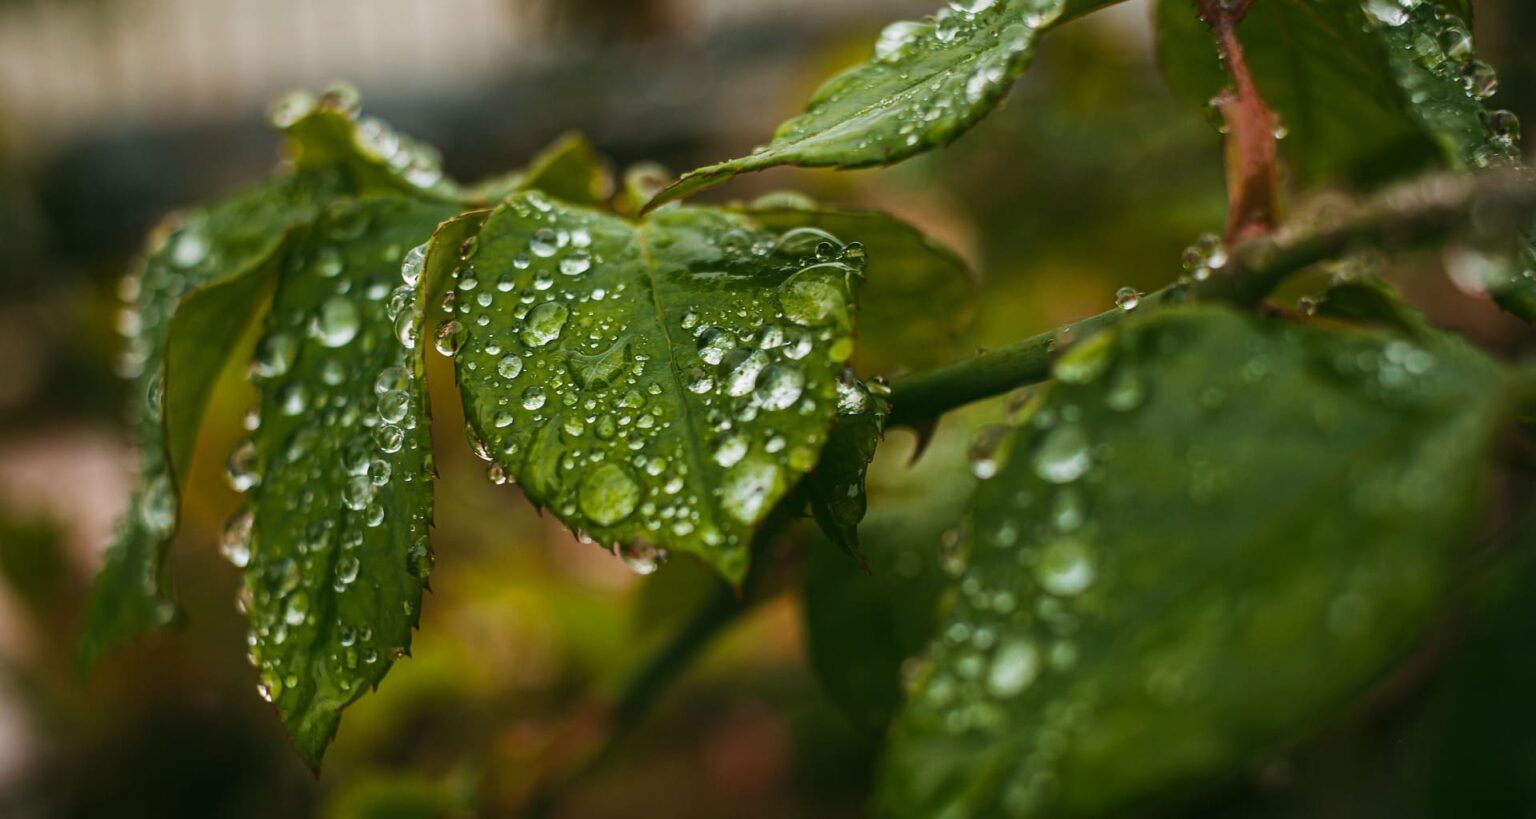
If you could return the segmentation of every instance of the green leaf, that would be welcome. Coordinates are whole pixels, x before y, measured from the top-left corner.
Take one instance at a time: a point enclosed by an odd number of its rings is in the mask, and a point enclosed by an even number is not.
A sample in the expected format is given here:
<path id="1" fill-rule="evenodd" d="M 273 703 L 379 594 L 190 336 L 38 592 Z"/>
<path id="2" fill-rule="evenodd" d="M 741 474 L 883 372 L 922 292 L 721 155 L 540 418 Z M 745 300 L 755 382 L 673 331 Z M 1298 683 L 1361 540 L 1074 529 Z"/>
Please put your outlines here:
<path id="1" fill-rule="evenodd" d="M 457 211 L 453 207 L 391 196 L 348 200 L 329 205 L 286 262 L 253 369 L 261 391 L 259 426 L 230 459 L 238 486 L 253 482 L 248 509 L 233 516 L 224 538 L 225 554 L 245 569 L 245 606 L 253 628 L 251 649 L 265 695 L 274 702 L 302 757 L 316 768 L 340 720 L 340 710 L 380 681 L 394 660 L 406 653 L 432 559 L 428 537 L 432 498 L 430 442 L 425 390 L 411 350 L 397 339 L 396 315 L 410 317 L 414 291 L 399 285 L 402 257 Z"/>
<path id="2" fill-rule="evenodd" d="M 977 277 L 958 255 L 911 225 L 880 211 L 840 210 L 819 205 L 796 195 L 777 194 L 764 197 L 740 209 L 763 227 L 780 232 L 806 228 L 824 231 L 835 237 L 857 237 L 872 261 L 867 280 L 859 295 L 859 346 L 852 363 L 859 372 L 895 374 L 901 369 L 923 370 L 951 362 L 957 355 L 960 338 L 975 312 L 978 295 Z"/>
<path id="3" fill-rule="evenodd" d="M 1502 260 L 1485 282 L 1490 297 L 1505 311 L 1529 323 L 1536 323 L 1536 227 L 1523 233 L 1521 240 L 1522 247 L 1513 255 Z"/>
<path id="4" fill-rule="evenodd" d="M 1528 649 L 1529 625 L 1536 616 L 1536 567 L 1528 558 L 1536 544 L 1536 522 L 1527 513 L 1502 548 L 1499 561 L 1480 588 L 1471 624 L 1436 676 L 1413 747 L 1417 758 L 1401 781 L 1413 783 L 1420 817 L 1516 816 L 1536 801 L 1536 782 L 1529 774 L 1536 762 L 1536 703 L 1529 695 L 1536 682 L 1536 659 Z"/>
<path id="5" fill-rule="evenodd" d="M 610 215 L 557 203 L 534 191 L 512 196 L 488 217 L 475 242 L 464 247 L 450 307 L 455 317 L 436 331 L 438 349 L 453 353 L 474 449 L 493 464 L 492 475 L 515 479 L 529 499 L 601 544 L 648 545 L 697 554 L 734 583 L 747 571 L 749 536 L 775 504 L 814 466 L 836 412 L 836 379 L 852 349 L 853 289 L 860 276 L 854 257 L 843 261 L 835 246 L 774 236 L 740 215 L 701 209 L 673 209 L 638 225 Z"/>
<path id="6" fill-rule="evenodd" d="M 1288 324 L 1212 309 L 1173 309 L 1088 339 L 1067 356 L 1004 450 L 1012 455 L 978 491 L 949 609 L 914 690 L 893 729 L 879 800 L 888 816 L 1095 816 L 1198 790 L 1289 740 L 1377 679 L 1418 636 L 1441 596 L 1453 554 L 1478 508 L 1484 455 L 1504 416 L 1505 381 L 1499 368 L 1457 339 L 1410 340 L 1383 333 Z"/>
<path id="7" fill-rule="evenodd" d="M 243 336 L 237 331 L 259 317 L 278 271 L 269 267 L 288 231 L 312 221 L 320 204 L 348 194 L 398 191 L 447 201 L 457 195 L 455 186 L 443 179 L 434 150 L 400 135 L 380 120 L 362 116 L 356 91 L 340 85 L 319 97 L 300 90 L 273 103 L 270 123 L 282 133 L 295 170 L 287 176 L 183 218 L 155 243 L 136 279 L 133 329 L 125 359 L 133 370 L 142 458 L 139 481 L 127 516 L 119 522 L 95 586 L 77 657 L 80 667 L 89 668 L 110 648 L 171 620 L 175 613 L 166 568 L 166 552 L 179 520 L 181 486 L 214 381 Z"/>
<path id="8" fill-rule="evenodd" d="M 1423 316 L 1403 302 L 1390 284 L 1380 279 L 1362 278 L 1333 284 L 1315 300 L 1317 316 L 1376 325 L 1393 331 L 1401 335 L 1421 338 L 1431 336 L 1436 332 Z"/>
<path id="9" fill-rule="evenodd" d="M 824 448 L 818 465 L 804 483 L 804 493 L 813 515 L 827 537 L 846 554 L 863 563 L 859 547 L 858 527 L 867 511 L 866 472 L 883 437 L 885 422 L 890 410 L 885 390 L 873 391 L 847 373 L 838 384 L 838 411 L 837 422 Z"/>
<path id="10" fill-rule="evenodd" d="M 291 160 L 298 169 L 340 170 L 345 173 L 357 195 L 396 193 L 444 201 L 465 201 L 473 199 L 443 174 L 440 155 L 436 149 L 397 131 L 383 120 L 362 114 L 361 100 L 355 88 L 339 84 L 319 96 L 303 90 L 291 92 L 275 101 L 269 112 L 269 122 L 286 136 Z"/>
<path id="11" fill-rule="evenodd" d="M 782 166 L 857 168 L 894 163 L 951 142 L 995 108 L 1030 61 L 1037 35 L 1056 25 L 1110 4 L 1115 0 L 961 0 L 943 7 L 932 21 L 892 23 L 880 34 L 872 59 L 830 79 L 815 92 L 804 113 L 782 124 L 770 143 L 750 155 L 690 172 L 657 195 L 648 209 L 713 186 L 742 173 Z"/>
<path id="12" fill-rule="evenodd" d="M 1433 163 L 1434 148 L 1407 111 L 1389 65 L 1386 44 L 1367 27 L 1367 19 L 1358 2 L 1350 0 L 1267 0 L 1253 4 L 1238 31 L 1247 60 L 1261 93 L 1288 131 L 1280 149 L 1300 179 L 1311 184 L 1384 178 Z M 1196 4 L 1187 0 L 1159 0 L 1156 10 L 1156 47 L 1161 68 L 1174 92 L 1202 108 L 1231 82 L 1219 61 L 1212 31 L 1196 17 Z"/>
<path id="13" fill-rule="evenodd" d="M 240 336 L 237 329 L 253 321 L 265 304 L 264 291 L 270 289 L 270 262 L 286 230 L 312 216 L 319 201 L 331 195 L 341 183 L 332 175 L 308 173 L 270 183 L 177 221 L 157 239 L 133 281 L 136 293 L 125 361 L 137 374 L 133 378 L 137 432 L 142 453 L 138 484 L 127 515 L 119 522 L 94 590 L 77 659 L 87 669 L 108 649 L 169 621 L 175 612 L 166 574 L 166 550 L 178 526 L 181 485 L 212 384 Z M 172 332 L 186 341 L 172 344 Z"/>
<path id="14" fill-rule="evenodd" d="M 1436 162 L 1455 168 L 1481 167 L 1517 156 L 1502 113 L 1486 113 L 1478 92 L 1486 67 L 1473 59 L 1471 37 L 1465 26 L 1465 4 L 1425 1 L 1409 12 L 1390 1 L 1268 0 L 1254 4 L 1238 31 L 1260 94 L 1281 117 L 1288 134 L 1281 148 L 1300 177 L 1310 183 L 1383 181 Z M 1219 63 L 1211 32 L 1195 16 L 1194 5 L 1184 0 L 1160 0 L 1157 9 L 1157 49 L 1164 72 L 1175 91 L 1201 107 L 1230 82 Z"/>
<path id="15" fill-rule="evenodd" d="M 474 198 L 490 202 L 497 201 L 518 190 L 540 190 L 558 199 L 580 205 L 599 206 L 613 196 L 614 181 L 611 174 L 588 140 L 580 134 L 570 133 L 562 136 L 536 156 L 527 168 L 481 184 L 475 189 Z"/>
<path id="16" fill-rule="evenodd" d="M 864 568 L 822 544 L 809 551 L 802 598 L 808 658 L 824 690 L 841 709 L 867 727 L 883 730 L 900 705 L 902 666 L 932 638 L 938 626 L 937 607 L 946 579 L 939 567 L 940 545 L 945 535 L 963 515 L 975 486 L 973 481 L 953 479 L 964 472 L 964 460 L 939 450 L 925 455 L 897 487 L 886 492 L 860 528 L 868 545 Z"/>

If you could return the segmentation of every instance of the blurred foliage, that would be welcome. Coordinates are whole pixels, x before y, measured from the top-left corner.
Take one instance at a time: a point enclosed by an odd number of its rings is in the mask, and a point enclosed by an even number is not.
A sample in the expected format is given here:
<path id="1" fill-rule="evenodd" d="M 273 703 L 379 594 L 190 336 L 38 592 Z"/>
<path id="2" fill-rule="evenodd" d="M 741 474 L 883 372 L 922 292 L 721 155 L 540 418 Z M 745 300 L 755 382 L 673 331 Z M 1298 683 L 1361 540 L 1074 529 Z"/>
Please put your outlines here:
<path id="1" fill-rule="evenodd" d="M 82 550 L 68 540 L 78 521 L 9 504 L 0 486 L 0 568 L 25 616 L 6 615 L 0 724 L 15 725 L 24 759 L 0 783 L 0 814 L 38 817 L 515 816 L 543 774 L 584 747 L 628 673 L 719 586 L 702 567 L 681 557 L 642 580 L 532 511 L 514 489 L 487 485 L 480 465 L 453 443 L 440 454 L 436 541 L 442 554 L 412 657 L 351 713 L 319 781 L 303 769 L 256 690 L 242 651 L 246 620 L 229 605 L 239 579 L 212 547 L 235 498 L 225 493 L 190 510 L 173 575 L 190 616 L 186 628 L 115 658 L 89 682 L 69 672 L 69 640 L 84 608 Z M 1054 31 L 1000 112 L 948 149 L 876 174 L 782 171 L 738 182 L 732 194 L 795 185 L 825 200 L 887 207 L 955 247 L 983 274 L 984 297 L 967 345 L 996 345 L 1109 306 L 1117 286 L 1153 287 L 1177 274 L 1182 247 L 1223 220 L 1223 190 L 1215 129 L 1165 89 L 1139 31 L 1087 22 Z M 879 748 L 878 727 L 900 689 L 896 655 L 922 640 L 922 623 L 893 624 L 885 669 L 843 691 L 822 690 L 811 669 L 840 659 L 840 641 L 803 643 L 799 601 L 770 602 L 715 647 L 614 760 L 554 814 L 573 817 L 847 817 L 861 814 Z M 1532 684 L 1524 631 L 1536 574 L 1494 562 L 1495 599 L 1439 626 L 1420 656 L 1296 750 L 1253 758 L 1242 779 L 1186 815 L 1259 819 L 1500 816 L 1529 812 L 1536 738 L 1525 696 Z M 126 208 L 92 198 L 94 184 L 129 166 L 149 208 L 204 197 L 228 182 L 198 165 L 184 143 L 139 133 L 117 152 L 58 146 L 77 174 L 0 162 L 0 234 L 9 250 L 0 277 L 32 296 L 6 295 L 0 312 L 0 442 L 47 436 L 64 425 L 104 426 L 117 416 L 123 389 L 111 377 L 113 342 L 103 333 L 138 223 L 108 227 Z M 907 470 L 908 440 L 886 444 L 870 478 L 874 517 L 864 536 L 877 594 L 931 595 L 896 582 L 881 561 L 937 561 L 940 523 L 922 510 L 943 503 L 906 479 L 960 458 L 970 428 L 1004 415 L 995 402 L 947 423 L 914 474 Z M 606 109 L 604 152 L 620 157 L 660 154 L 690 164 L 743 150 L 740 134 L 767 129 L 761 121 L 714 131 L 710 67 L 690 67 L 659 132 Z M 1502 104 L 1526 114 L 1536 105 L 1531 3 L 1479 3 L 1479 38 L 1501 47 L 1487 57 L 1505 68 Z M 868 19 L 836 38 L 817 31 L 772 60 L 805 64 L 790 87 L 777 89 L 764 118 L 793 112 L 827 71 L 865 49 L 885 19 Z M 654 35 L 657 4 L 549 3 L 549 8 L 603 43 Z M 1432 313 L 1454 315 L 1505 350 L 1532 349 L 1533 340 L 1451 288 L 1429 289 Z M 232 422 L 205 430 L 192 480 L 213 484 L 240 429 Z M 832 584 L 869 578 L 841 553 L 804 535 L 807 569 Z M 453 442 L 464 426 L 453 389 L 432 394 L 436 438 Z M 541 74 L 533 107 L 601 105 Z M 548 124 L 520 112 L 500 145 L 538 145 Z M 215 415 L 230 420 L 245 397 L 233 380 L 215 398 Z M 458 152 L 469 167 L 503 165 L 487 138 L 480 154 Z M 1531 486 L 1513 485 L 1506 504 L 1529 505 Z M 245 168 L 262 168 L 270 154 L 262 143 Z M 575 21 L 594 7 L 612 16 Z M 883 637 L 885 625 L 854 622 Z M 201 144 L 224 144 L 217 128 Z M 886 647 L 851 633 L 863 648 Z"/>

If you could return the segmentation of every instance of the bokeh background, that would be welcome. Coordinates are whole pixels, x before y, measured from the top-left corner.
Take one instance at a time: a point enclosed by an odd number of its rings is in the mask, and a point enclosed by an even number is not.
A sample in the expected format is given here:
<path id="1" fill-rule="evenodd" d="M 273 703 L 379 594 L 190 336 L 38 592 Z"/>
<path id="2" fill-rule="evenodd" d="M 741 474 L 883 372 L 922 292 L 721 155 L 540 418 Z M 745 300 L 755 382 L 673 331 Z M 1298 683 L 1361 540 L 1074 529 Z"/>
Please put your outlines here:
<path id="1" fill-rule="evenodd" d="M 370 111 L 442 148 L 451 174 L 469 180 L 516 167 L 565 130 L 584 131 L 617 168 L 650 159 L 680 171 L 746 151 L 798 108 L 823 77 L 862 58 L 886 21 L 933 12 L 930 0 L 0 0 L 0 817 L 453 817 L 517 815 L 540 785 L 601 740 L 603 709 L 635 666 L 716 589 L 698 566 L 676 559 L 645 579 L 533 512 L 512 487 L 491 486 L 462 445 L 451 391 L 436 389 L 439 560 L 412 657 L 348 713 L 322 777 L 313 777 L 291 751 L 244 658 L 244 622 L 233 606 L 238 573 L 213 548 L 219 527 L 238 502 L 219 474 L 250 393 L 235 371 L 225 379 L 203 438 L 176 560 L 177 589 L 189 616 L 182 629 L 119 652 L 86 680 L 70 664 L 87 585 L 130 488 L 133 456 L 115 364 L 119 279 L 160 217 L 259 180 L 272 167 L 279 142 L 262 121 L 267 100 L 290 87 L 353 81 Z M 1151 289 L 1178 276 L 1180 250 L 1224 219 L 1218 136 L 1204 113 L 1172 99 L 1155 71 L 1145 0 L 1135 0 L 1044 37 L 1037 61 L 1000 112 L 954 146 L 889 170 L 846 173 L 779 170 L 738 181 L 717 195 L 736 199 L 791 186 L 836 203 L 888 208 L 943 238 L 977 266 L 985 296 L 964 348 L 994 346 L 1106 308 L 1121 285 Z M 722 636 L 606 763 L 549 807 L 551 815 L 577 817 L 846 817 L 862 813 L 879 735 L 833 706 L 811 673 L 794 590 L 764 602 Z M 1536 690 L 1536 666 L 1518 663 L 1520 632 L 1476 632 L 1481 651 L 1413 692 L 1430 716 L 1382 723 L 1379 709 L 1346 719 L 1295 753 L 1259 767 L 1209 816 L 1399 816 L 1436 803 L 1437 787 L 1525 795 L 1536 775 L 1536 706 L 1519 702 Z M 919 499 L 952 511 L 966 492 L 963 451 L 970 427 L 1002 418 L 1000 401 L 953 418 L 916 471 L 905 466 L 913 441 L 895 432 L 875 471 L 872 532 L 901 534 L 918 551 L 938 549 L 938 528 L 882 526 L 882 517 Z M 1500 104 L 1536 124 L 1536 7 L 1527 0 L 1479 0 L 1478 51 L 1502 69 Z M 1438 321 L 1506 354 L 1532 350 L 1532 337 L 1441 275 L 1442 259 L 1427 257 L 1393 270 L 1397 283 Z M 1498 754 L 1494 773 L 1444 774 L 1460 743 Z M 1456 709 L 1470 689 L 1490 707 L 1470 714 Z M 797 529 L 802 553 L 827 547 Z"/>

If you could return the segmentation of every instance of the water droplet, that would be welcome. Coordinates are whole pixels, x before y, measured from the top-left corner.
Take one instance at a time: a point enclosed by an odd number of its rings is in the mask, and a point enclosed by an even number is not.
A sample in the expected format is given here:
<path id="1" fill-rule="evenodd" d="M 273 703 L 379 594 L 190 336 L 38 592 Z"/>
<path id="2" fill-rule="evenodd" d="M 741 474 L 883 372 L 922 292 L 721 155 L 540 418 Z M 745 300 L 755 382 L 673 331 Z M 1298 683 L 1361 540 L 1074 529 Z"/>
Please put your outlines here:
<path id="1" fill-rule="evenodd" d="M 421 277 L 425 259 L 430 243 L 424 243 L 409 250 L 402 260 L 401 271 L 401 278 L 407 287 L 415 288 Z"/>
<path id="2" fill-rule="evenodd" d="M 1115 302 L 1117 306 L 1126 311 L 1134 310 L 1140 304 L 1143 294 L 1134 287 L 1123 287 L 1116 291 L 1115 298 Z"/>
<path id="3" fill-rule="evenodd" d="M 227 520 L 221 535 L 220 542 L 220 553 L 233 565 L 238 568 L 245 568 L 251 559 L 250 540 L 254 517 L 253 511 L 248 508 L 237 512 Z"/>
<path id="4" fill-rule="evenodd" d="M 1040 444 L 1034 456 L 1034 465 L 1037 475 L 1050 482 L 1060 484 L 1071 483 L 1087 472 L 1091 465 L 1087 436 L 1078 424 L 1066 423 L 1051 430 Z"/>
<path id="5" fill-rule="evenodd" d="M 994 654 L 987 676 L 987 688 L 994 696 L 1005 698 L 1016 696 L 1028 688 L 1037 677 L 1040 670 L 1040 654 L 1034 643 L 1028 639 L 1011 640 L 999 647 Z"/>
<path id="6" fill-rule="evenodd" d="M 522 372 L 524 368 L 524 362 L 522 358 L 516 355 L 509 354 L 501 359 L 498 363 L 497 368 L 498 373 L 502 378 L 510 380 L 517 378 Z"/>
<path id="7" fill-rule="evenodd" d="M 996 475 L 1006 458 L 1006 444 L 1010 442 L 1010 430 L 1007 426 L 995 425 L 982 428 L 974 435 L 968 447 L 967 454 L 972 474 L 979 479 L 988 480 Z"/>
<path id="8" fill-rule="evenodd" d="M 1076 538 L 1064 538 L 1051 543 L 1043 549 L 1035 569 L 1036 579 L 1046 591 L 1056 595 L 1069 596 L 1080 594 L 1092 584 L 1096 576 L 1096 570 L 1090 549 Z"/>
<path id="9" fill-rule="evenodd" d="M 382 452 L 389 453 L 397 452 L 402 448 L 404 441 L 404 432 L 396 425 L 385 423 L 375 428 L 374 433 L 375 441 Z"/>
<path id="10" fill-rule="evenodd" d="M 260 476 L 256 469 L 257 461 L 257 451 L 254 441 L 248 439 L 238 444 L 230 453 L 226 466 L 226 473 L 230 486 L 240 492 L 246 492 L 259 484 Z"/>
<path id="11" fill-rule="evenodd" d="M 520 403 L 523 408 L 530 411 L 538 410 L 545 405 L 547 399 L 544 389 L 538 386 L 530 386 L 523 392 Z"/>
<path id="12" fill-rule="evenodd" d="M 378 397 L 378 410 L 380 418 L 389 423 L 400 423 L 408 414 L 410 403 L 410 397 L 408 393 L 402 390 L 388 391 Z"/>
<path id="13" fill-rule="evenodd" d="M 721 507 L 736 520 L 747 525 L 754 524 L 770 500 L 782 494 L 784 478 L 777 465 L 771 461 L 754 457 L 745 459 L 727 470 L 721 484 Z"/>
<path id="14" fill-rule="evenodd" d="M 395 320 L 394 327 L 396 338 L 403 348 L 410 350 L 415 349 L 418 330 L 418 324 L 415 316 L 412 311 L 406 311 L 399 314 Z"/>
<path id="15" fill-rule="evenodd" d="M 568 276 L 580 275 L 590 269 L 592 263 L 590 255 L 584 251 L 575 251 L 560 261 L 559 268 L 561 273 Z"/>
<path id="16" fill-rule="evenodd" d="M 827 281 L 813 278 L 803 278 L 803 273 L 779 288 L 778 296 L 785 317 L 797 324 L 809 327 L 822 326 L 840 317 L 846 319 L 847 304 L 840 289 Z"/>
<path id="17" fill-rule="evenodd" d="M 298 346 L 297 340 L 291 334 L 280 332 L 274 332 L 265 336 L 259 344 L 252 368 L 253 374 L 261 378 L 275 378 L 287 373 L 297 356 Z"/>
<path id="18" fill-rule="evenodd" d="M 322 278 L 333 278 L 341 274 L 345 266 L 341 252 L 334 246 L 323 246 L 317 250 L 313 264 L 313 271 Z"/>
<path id="19" fill-rule="evenodd" d="M 327 347 L 334 348 L 345 346 L 356 336 L 360 327 L 359 311 L 351 300 L 341 296 L 335 296 L 324 302 L 311 324 L 311 334 Z"/>
<path id="20" fill-rule="evenodd" d="M 176 235 L 171 250 L 171 262 L 181 268 L 190 268 L 203 262 L 209 255 L 211 247 L 208 237 L 204 234 L 201 224 L 185 227 Z"/>
<path id="21" fill-rule="evenodd" d="M 435 349 L 442 355 L 448 357 L 454 357 L 462 347 L 466 336 L 466 331 L 464 327 L 459 321 L 450 319 L 439 326 L 435 337 Z"/>
<path id="22" fill-rule="evenodd" d="M 536 256 L 543 258 L 553 257 L 564 244 L 561 236 L 556 230 L 549 228 L 541 228 L 534 233 L 531 239 L 529 249 Z"/>
<path id="23" fill-rule="evenodd" d="M 640 575 L 648 575 L 654 573 L 661 563 L 665 562 L 668 555 L 667 551 L 644 541 L 637 541 L 620 546 L 618 556 L 629 569 Z"/>
<path id="24" fill-rule="evenodd" d="M 783 410 L 793 406 L 802 396 L 804 384 L 804 374 L 799 370 L 786 365 L 776 364 L 767 367 L 759 376 L 756 391 L 756 397 L 764 408 L 771 410 Z"/>
<path id="25" fill-rule="evenodd" d="M 519 336 L 528 347 L 543 347 L 559 338 L 569 317 L 569 310 L 564 304 L 557 302 L 546 302 L 539 305 L 529 312 Z"/>
<path id="26" fill-rule="evenodd" d="M 768 354 L 760 349 L 735 348 L 722 359 L 720 366 L 722 380 L 728 394 L 732 396 L 743 396 L 752 392 L 756 386 L 760 374 L 768 364 Z"/>
<path id="27" fill-rule="evenodd" d="M 874 51 L 876 59 L 883 62 L 895 62 L 905 56 L 920 36 L 932 29 L 931 25 L 917 22 L 899 21 L 886 26 L 877 39 Z"/>
<path id="28" fill-rule="evenodd" d="M 435 564 L 435 556 L 426 537 L 421 537 L 407 549 L 406 558 L 407 569 L 418 581 L 424 581 L 430 576 Z"/>
<path id="29" fill-rule="evenodd" d="M 641 488 L 628 469 L 613 463 L 604 463 L 587 472 L 580 485 L 578 495 L 579 506 L 584 516 L 598 526 L 612 526 L 621 522 L 632 514 L 641 500 Z"/>

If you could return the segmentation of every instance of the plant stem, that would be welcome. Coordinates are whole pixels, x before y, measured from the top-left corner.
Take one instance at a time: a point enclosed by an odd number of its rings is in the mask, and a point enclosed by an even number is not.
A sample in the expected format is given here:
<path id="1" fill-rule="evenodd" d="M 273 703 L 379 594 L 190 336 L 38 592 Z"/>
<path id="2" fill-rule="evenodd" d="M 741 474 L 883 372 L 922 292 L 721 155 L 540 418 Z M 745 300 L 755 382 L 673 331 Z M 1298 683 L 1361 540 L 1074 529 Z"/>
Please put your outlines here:
<path id="1" fill-rule="evenodd" d="M 1063 340 L 1081 338 L 1113 325 L 1127 316 L 1195 300 L 1220 302 L 1246 308 L 1262 302 L 1285 278 L 1310 266 L 1364 248 L 1399 251 L 1437 245 L 1460 230 L 1515 230 L 1523 219 L 1536 215 L 1536 181 L 1529 173 L 1508 173 L 1475 177 L 1434 174 L 1390 190 L 1358 208 L 1354 213 L 1329 224 L 1286 229 L 1235 246 L 1226 265 L 1203 281 L 1182 281 L 1142 298 L 1134 310 L 1116 308 L 970 359 L 897 380 L 892 389 L 893 412 L 887 425 L 919 426 L 966 404 L 1049 379 L 1053 354 Z"/>
<path id="2" fill-rule="evenodd" d="M 1195 0 L 1199 15 L 1215 34 L 1222 62 L 1233 81 L 1233 87 L 1224 91 L 1213 101 L 1224 119 L 1226 138 L 1226 167 L 1229 208 L 1225 237 L 1230 244 L 1266 234 L 1276 226 L 1279 203 L 1277 118 L 1260 93 L 1248 67 L 1242 45 L 1237 35 L 1237 26 L 1245 17 L 1254 0 Z"/>

